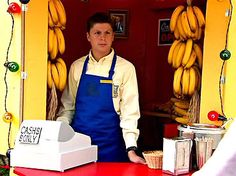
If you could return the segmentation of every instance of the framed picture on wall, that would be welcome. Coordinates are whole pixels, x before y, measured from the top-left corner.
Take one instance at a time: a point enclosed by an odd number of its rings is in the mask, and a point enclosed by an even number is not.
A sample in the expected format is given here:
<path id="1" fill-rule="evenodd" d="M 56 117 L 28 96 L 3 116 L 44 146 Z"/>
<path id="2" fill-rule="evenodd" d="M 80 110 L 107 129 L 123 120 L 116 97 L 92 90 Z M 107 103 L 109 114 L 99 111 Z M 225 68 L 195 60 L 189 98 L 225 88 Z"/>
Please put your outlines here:
<path id="1" fill-rule="evenodd" d="M 113 9 L 109 10 L 109 15 L 112 20 L 114 23 L 115 28 L 114 30 L 116 39 L 117 38 L 128 38 L 128 10 L 111 10 Z"/>
<path id="2" fill-rule="evenodd" d="M 173 43 L 174 37 L 173 33 L 171 33 L 169 25 L 170 25 L 170 19 L 159 19 L 158 26 L 158 46 L 169 45 L 171 45 Z"/>

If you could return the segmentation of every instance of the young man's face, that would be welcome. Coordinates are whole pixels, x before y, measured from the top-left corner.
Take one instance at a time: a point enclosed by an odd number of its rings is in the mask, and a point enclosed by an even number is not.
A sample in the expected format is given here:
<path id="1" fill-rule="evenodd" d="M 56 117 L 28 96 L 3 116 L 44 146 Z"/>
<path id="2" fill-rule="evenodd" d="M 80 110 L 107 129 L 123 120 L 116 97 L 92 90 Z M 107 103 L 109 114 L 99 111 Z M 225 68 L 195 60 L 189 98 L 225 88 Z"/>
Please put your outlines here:
<path id="1" fill-rule="evenodd" d="M 98 58 L 95 57 L 99 57 L 98 59 L 105 56 L 108 54 L 109 54 L 114 38 L 114 33 L 112 28 L 110 24 L 106 23 L 96 23 L 90 30 L 87 34 L 87 38 L 91 45 L 93 54 L 96 59 Z"/>

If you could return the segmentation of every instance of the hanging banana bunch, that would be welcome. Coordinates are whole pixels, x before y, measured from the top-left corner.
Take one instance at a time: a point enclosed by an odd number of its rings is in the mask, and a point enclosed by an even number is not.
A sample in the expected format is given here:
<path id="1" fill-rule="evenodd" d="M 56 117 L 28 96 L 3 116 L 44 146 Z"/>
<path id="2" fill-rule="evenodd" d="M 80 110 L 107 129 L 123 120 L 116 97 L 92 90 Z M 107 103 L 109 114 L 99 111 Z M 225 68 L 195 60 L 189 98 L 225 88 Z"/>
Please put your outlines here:
<path id="1" fill-rule="evenodd" d="M 203 14 L 200 8 L 196 6 L 192 6 L 191 1 L 187 1 L 187 7 L 180 5 L 176 7 L 171 16 L 170 23 L 170 30 L 174 33 L 175 39 L 173 43 L 170 48 L 168 55 L 168 63 L 175 69 L 173 84 L 173 88 L 174 94 L 177 98 L 190 97 L 193 95 L 194 91 L 200 89 L 201 79 L 201 73 L 203 54 L 202 50 L 198 41 L 201 39 L 204 30 L 205 24 L 205 19 Z"/>
<path id="2" fill-rule="evenodd" d="M 172 113 L 177 115 L 176 121 L 183 124 L 196 121 L 196 112 L 191 111 L 193 110 L 192 104 L 199 106 L 199 103 L 194 103 L 191 101 L 199 101 L 198 95 L 194 92 L 199 92 L 201 87 L 201 74 L 203 54 L 201 46 L 200 41 L 203 36 L 205 25 L 205 18 L 203 13 L 199 7 L 192 5 L 192 0 L 187 0 L 186 6 L 182 5 L 177 6 L 173 12 L 170 19 L 170 30 L 174 35 L 175 39 L 171 46 L 169 50 L 168 57 L 168 63 L 175 69 L 173 81 L 173 91 L 174 95 L 179 101 L 173 105 L 172 109 L 173 109 Z M 179 106 L 180 102 L 186 105 L 185 108 L 183 106 Z M 188 118 L 193 115 L 195 117 L 190 118 Z M 197 109 L 196 107 L 193 109 Z"/>
<path id="3" fill-rule="evenodd" d="M 52 87 L 52 82 L 54 83 L 57 90 L 62 91 L 64 90 L 66 83 L 65 85 L 67 78 L 67 70 L 66 65 L 64 61 L 61 56 L 64 54 L 65 50 L 65 41 L 64 36 L 62 31 L 65 29 L 66 25 L 66 14 L 65 9 L 61 1 L 62 0 L 49 0 L 48 3 L 48 88 L 51 89 Z"/>
<path id="4" fill-rule="evenodd" d="M 58 108 L 58 101 L 57 90 L 61 92 L 63 91 L 66 85 L 67 79 L 67 67 L 64 60 L 63 61 L 62 57 L 65 51 L 65 41 L 63 33 L 63 31 L 66 27 L 66 12 L 64 6 L 61 1 L 62 0 L 49 0 L 48 3 L 48 52 L 47 75 L 47 85 L 50 90 L 48 98 L 47 117 L 47 119 L 51 120 L 55 120 L 56 113 Z"/>

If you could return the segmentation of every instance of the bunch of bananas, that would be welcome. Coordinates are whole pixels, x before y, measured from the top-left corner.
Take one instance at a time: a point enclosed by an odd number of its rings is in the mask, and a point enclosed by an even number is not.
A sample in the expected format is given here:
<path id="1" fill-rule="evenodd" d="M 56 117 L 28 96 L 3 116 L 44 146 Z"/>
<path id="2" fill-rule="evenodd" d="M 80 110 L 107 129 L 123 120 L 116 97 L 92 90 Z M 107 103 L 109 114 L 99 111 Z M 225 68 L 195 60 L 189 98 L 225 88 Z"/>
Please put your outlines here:
<path id="1" fill-rule="evenodd" d="M 187 0 L 187 6 L 181 5 L 177 6 L 173 12 L 170 19 L 170 30 L 174 35 L 175 40 L 173 42 L 169 50 L 168 57 L 168 63 L 175 69 L 174 73 L 173 84 L 173 92 L 175 96 L 179 101 L 175 102 L 172 107 L 172 114 L 176 115 L 175 120 L 180 123 L 184 124 L 192 122 L 190 118 L 193 106 L 190 106 L 190 102 L 192 104 L 193 95 L 200 90 L 201 84 L 201 72 L 203 60 L 203 54 L 200 42 L 204 32 L 205 22 L 205 18 L 203 13 L 199 7 L 192 5 L 192 0 Z"/>
<path id="2" fill-rule="evenodd" d="M 185 68 L 182 66 L 175 70 L 174 74 L 173 87 L 173 91 L 175 96 L 179 98 L 186 97 L 191 97 L 195 91 L 196 91 L 200 90 L 201 82 L 201 76 L 199 68 L 195 65 L 189 68 Z"/>
<path id="3" fill-rule="evenodd" d="M 174 120 L 175 119 L 178 122 L 182 124 L 186 124 L 190 122 L 189 114 L 188 110 L 190 106 L 190 104 L 189 100 L 178 100 L 180 101 L 175 101 L 173 106 L 173 110 L 172 112 L 175 116 Z"/>
<path id="4" fill-rule="evenodd" d="M 52 28 L 48 28 L 48 53 L 51 60 L 57 59 L 56 58 L 58 54 L 58 51 L 61 55 L 64 54 L 65 50 L 65 41 L 64 36 L 61 29 L 59 27 L 56 27 Z"/>
<path id="5" fill-rule="evenodd" d="M 205 24 L 205 18 L 200 8 L 196 6 L 192 6 L 192 1 L 187 0 L 187 7 L 180 5 L 176 7 L 171 16 L 170 23 L 170 30 L 174 33 L 175 39 L 173 43 L 170 48 L 168 55 L 168 63 L 175 69 L 173 84 L 173 91 L 175 96 L 179 98 L 186 97 L 191 97 L 195 91 L 200 89 L 201 79 L 201 73 L 203 54 L 202 50 L 199 43 L 196 43 L 201 39 Z"/>
<path id="6" fill-rule="evenodd" d="M 48 11 L 49 9 L 48 17 L 48 21 L 49 27 L 53 28 L 54 27 L 56 26 L 61 28 L 64 29 L 66 25 L 66 12 L 64 6 L 61 1 L 62 0 L 49 0 L 48 3 Z"/>
<path id="7" fill-rule="evenodd" d="M 58 58 L 57 57 L 56 62 L 52 62 L 49 60 L 48 59 L 47 68 L 47 72 L 48 70 L 47 77 L 47 84 L 49 89 L 53 88 L 52 87 L 53 82 L 54 83 L 56 88 L 61 91 L 63 91 L 66 85 L 67 77 L 67 68 L 65 63 L 63 59 L 62 58 Z"/>
<path id="8" fill-rule="evenodd" d="M 64 54 L 65 50 L 65 41 L 64 36 L 62 30 L 64 30 L 66 26 L 66 12 L 61 0 L 49 0 L 48 3 L 48 71 L 47 69 L 48 74 L 47 79 L 48 77 L 47 83 L 48 81 L 48 88 L 50 89 L 52 88 L 52 84 L 54 83 L 56 88 L 60 91 L 63 91 L 65 87 L 67 78 L 67 70 L 66 65 L 64 61 L 61 56 Z"/>
<path id="9" fill-rule="evenodd" d="M 184 124 L 188 124 L 186 123 L 190 122 L 189 114 L 188 110 L 190 106 L 190 102 L 189 99 L 180 99 L 175 97 L 171 97 L 170 100 L 165 103 L 161 104 L 153 104 L 154 111 L 162 111 L 166 113 L 170 114 L 170 117 L 178 122 Z"/>
<path id="10" fill-rule="evenodd" d="M 181 66 L 182 66 L 185 68 L 189 68 L 193 66 L 196 62 L 196 64 L 200 69 L 202 68 L 202 64 L 203 54 L 202 50 L 198 43 L 194 43 L 194 42 L 191 38 L 184 41 L 178 40 L 174 40 L 174 41 L 171 46 L 168 55 L 168 63 L 173 66 L 172 67 L 176 69 Z"/>
<path id="11" fill-rule="evenodd" d="M 186 8 L 182 5 L 177 6 L 173 12 L 170 19 L 170 31 L 173 32 L 176 39 L 185 40 L 189 39 L 187 38 L 191 38 L 194 40 L 198 40 L 201 38 L 205 24 L 205 18 L 200 8 L 196 6 L 192 6 L 191 2 L 186 3 L 188 4 Z"/>

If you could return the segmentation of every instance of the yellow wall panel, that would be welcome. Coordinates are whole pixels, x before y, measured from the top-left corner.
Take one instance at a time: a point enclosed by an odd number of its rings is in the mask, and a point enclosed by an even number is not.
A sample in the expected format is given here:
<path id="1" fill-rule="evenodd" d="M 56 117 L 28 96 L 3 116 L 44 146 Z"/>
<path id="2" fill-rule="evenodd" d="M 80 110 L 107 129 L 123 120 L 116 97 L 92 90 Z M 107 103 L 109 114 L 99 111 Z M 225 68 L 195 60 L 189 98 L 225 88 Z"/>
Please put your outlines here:
<path id="1" fill-rule="evenodd" d="M 10 40 L 12 20 L 10 15 L 7 11 L 8 6 L 7 1 L 0 1 L 0 22 L 1 20 L 0 37 L 1 40 L 0 45 L 0 90 L 0 134 L 1 144 L 0 147 L 0 153 L 5 154 L 8 147 L 8 134 L 9 124 L 3 121 L 2 118 L 5 112 L 5 103 L 6 91 L 8 91 L 6 101 L 7 111 L 13 114 L 14 118 L 12 124 L 10 139 L 12 148 L 14 140 L 20 124 L 21 110 L 23 113 L 23 119 L 46 119 L 46 77 L 47 71 L 46 67 L 47 61 L 47 38 L 48 0 L 34 0 L 29 2 L 27 5 L 25 20 L 25 70 L 27 77 L 24 82 L 24 104 L 22 104 L 21 99 L 21 71 L 15 72 L 7 71 L 7 89 L 4 81 L 4 77 L 6 69 L 3 65 L 5 63 L 7 50 Z M 23 19 L 22 14 L 14 14 L 14 25 L 13 38 L 9 52 L 8 60 L 17 62 L 22 69 L 22 64 L 21 60 L 22 56 L 22 36 L 23 28 L 22 23 Z M 19 1 L 13 1 L 20 5 L 21 5 Z"/>
<path id="2" fill-rule="evenodd" d="M 201 101 L 200 110 L 201 108 L 200 115 L 200 123 L 212 123 L 207 117 L 208 111 L 215 110 L 221 114 L 221 107 L 219 89 L 219 83 L 221 67 L 223 62 L 220 57 L 220 52 L 224 49 L 225 45 L 227 26 L 229 21 L 229 17 L 225 16 L 226 12 L 230 7 L 229 1 L 209 0 L 211 1 L 207 1 L 206 14 L 206 24 L 205 29 L 204 48 L 203 63 L 202 78 Z M 223 87 L 222 92 L 226 91 Z M 223 101 L 225 101 L 224 98 L 227 98 L 223 96 Z"/>

